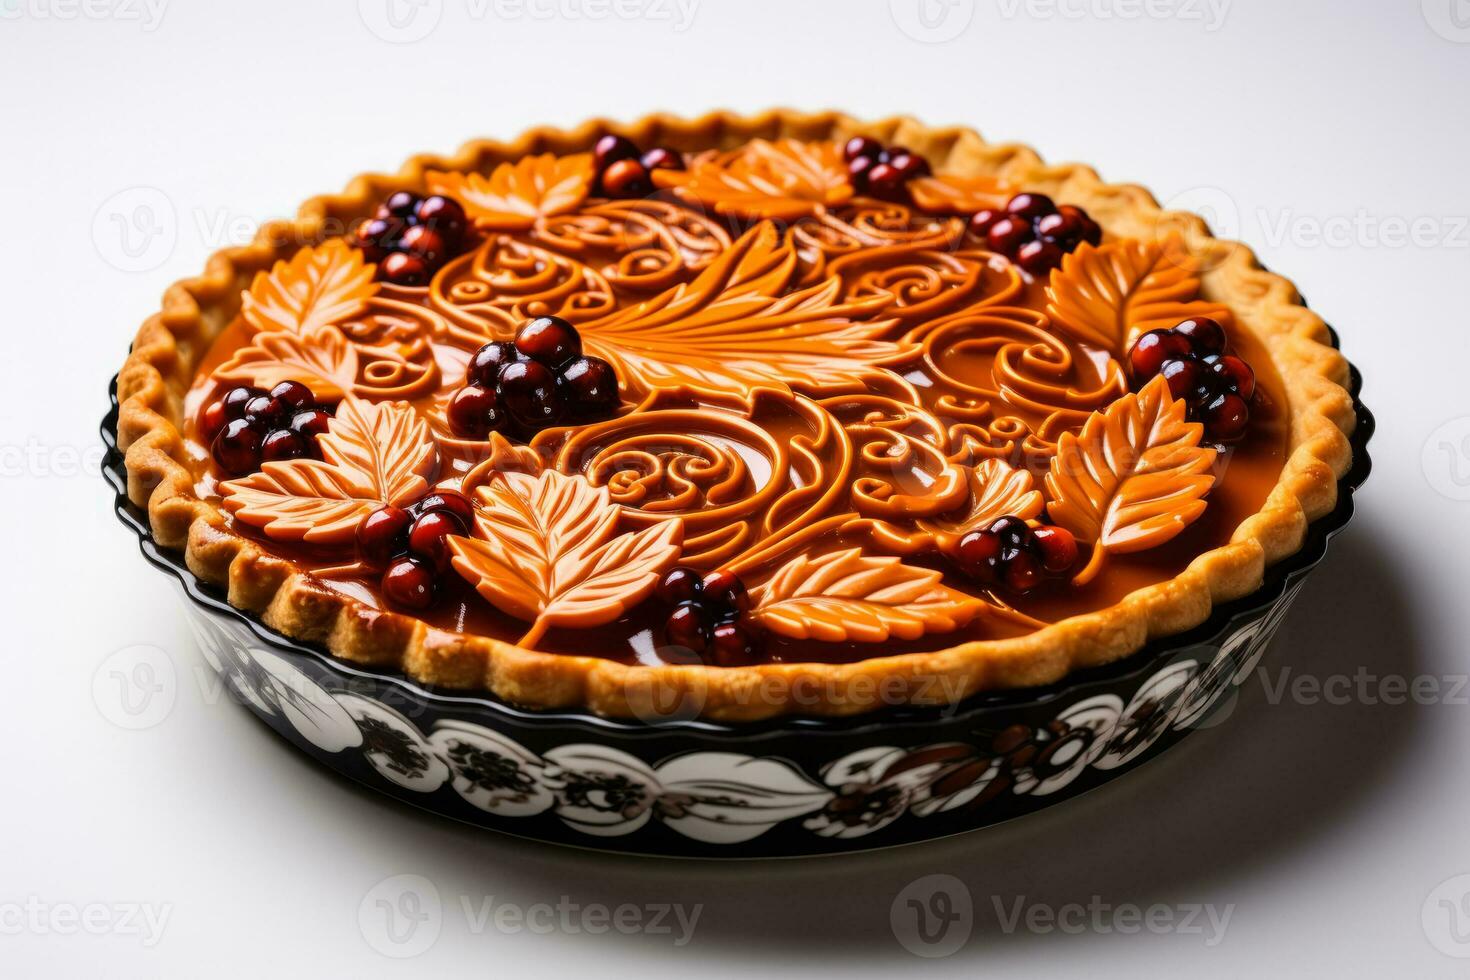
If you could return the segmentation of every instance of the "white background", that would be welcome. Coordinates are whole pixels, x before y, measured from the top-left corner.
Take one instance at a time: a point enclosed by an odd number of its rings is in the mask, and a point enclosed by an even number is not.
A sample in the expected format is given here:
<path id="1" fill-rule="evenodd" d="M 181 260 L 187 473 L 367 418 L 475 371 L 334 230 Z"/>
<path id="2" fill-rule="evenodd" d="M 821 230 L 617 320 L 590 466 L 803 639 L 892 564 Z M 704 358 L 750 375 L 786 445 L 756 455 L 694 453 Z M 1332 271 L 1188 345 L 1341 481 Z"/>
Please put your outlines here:
<path id="1" fill-rule="evenodd" d="M 1466 665 L 1470 444 L 1466 379 L 1470 189 L 1470 5 L 1461 0 L 1237 0 L 1213 11 L 1200 0 L 949 0 L 916 17 L 916 0 L 700 0 L 683 30 L 673 6 L 633 3 L 630 21 L 592 7 L 421 0 L 394 33 L 383 0 L 233 4 L 170 0 L 156 22 L 138 0 L 0 0 L 0 273 L 6 290 L 0 328 L 4 666 L 0 676 L 0 973 L 8 977 L 560 975 L 663 977 L 923 971 L 928 975 L 1464 975 L 1470 953 L 1470 902 L 1455 931 L 1439 897 L 1462 898 L 1470 871 L 1469 704 L 1457 685 Z M 1335 704 L 1274 697 L 1252 680 L 1231 720 L 1105 790 L 1021 822 L 937 844 L 848 859 L 721 866 L 611 858 L 520 843 L 423 817 L 326 777 L 199 681 L 200 662 L 169 589 L 115 522 L 94 464 L 107 380 L 167 283 L 200 270 L 207 254 L 364 169 L 392 169 L 409 153 L 587 116 L 833 105 L 868 117 L 903 111 L 1034 145 L 1051 160 L 1087 159 L 1104 175 L 1211 208 L 1218 228 L 1244 238 L 1339 328 L 1379 419 L 1374 472 L 1357 518 L 1306 589 L 1266 662 L 1319 682 L 1365 670 L 1369 683 Z M 693 940 L 679 948 L 665 935 L 477 932 L 461 902 L 703 904 Z M 1061 908 L 1069 903 L 1232 909 L 1221 941 L 1197 933 L 1004 931 L 993 901 Z M 918 961 L 895 940 L 889 906 L 910 881 L 939 871 L 956 875 L 974 898 L 974 932 L 953 956 Z M 390 960 L 359 925 L 359 907 L 385 877 L 423 875 L 444 903 L 439 935 L 416 960 Z M 149 644 L 177 694 L 143 731 L 119 727 L 116 696 L 93 680 Z M 160 938 L 119 923 L 102 935 L 60 934 L 67 912 L 94 902 L 168 915 Z M 1382 704 L 1375 680 L 1423 678 L 1441 691 L 1429 704 Z M 39 921 L 13 918 L 29 902 Z"/>

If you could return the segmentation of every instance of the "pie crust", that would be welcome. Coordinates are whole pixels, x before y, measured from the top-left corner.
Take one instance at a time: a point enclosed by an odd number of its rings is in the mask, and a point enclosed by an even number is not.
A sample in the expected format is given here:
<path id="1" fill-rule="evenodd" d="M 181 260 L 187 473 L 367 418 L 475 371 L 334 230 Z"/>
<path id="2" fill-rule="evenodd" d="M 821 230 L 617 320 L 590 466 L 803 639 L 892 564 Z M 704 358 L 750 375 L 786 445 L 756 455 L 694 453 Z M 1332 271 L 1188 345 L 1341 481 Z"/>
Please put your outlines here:
<path id="1" fill-rule="evenodd" d="M 1137 651 L 1151 638 L 1177 634 L 1204 622 L 1215 604 L 1247 595 L 1260 586 L 1265 568 L 1300 549 L 1308 523 L 1331 511 L 1352 456 L 1347 437 L 1355 422 L 1346 361 L 1331 345 L 1324 321 L 1304 306 L 1290 281 L 1262 269 L 1245 245 L 1213 239 L 1199 216 L 1163 210 L 1138 186 L 1105 184 L 1085 165 L 1046 165 L 1026 146 L 987 143 L 969 128 L 930 128 L 906 117 L 867 123 L 839 114 L 775 110 L 754 116 L 714 113 L 691 121 L 657 114 L 627 126 L 596 119 L 571 130 L 534 129 L 512 142 L 472 141 L 451 157 L 417 155 L 396 175 L 360 175 L 343 193 L 310 199 L 295 220 L 268 223 L 251 244 L 213 254 L 203 275 L 176 283 L 165 293 L 162 310 L 144 322 L 118 380 L 119 445 L 125 452 L 129 499 L 147 510 L 157 544 L 184 551 L 191 572 L 226 590 L 229 602 L 291 638 L 321 644 L 336 657 L 362 665 L 400 670 L 419 681 L 454 689 L 487 690 L 512 703 L 537 708 L 581 708 L 609 716 L 654 717 L 671 701 L 694 706 L 710 719 L 744 721 L 786 714 L 849 715 L 897 703 L 944 704 L 981 691 L 1055 683 L 1074 669 L 1108 663 Z M 776 663 L 739 667 L 629 665 L 599 657 L 537 652 L 488 637 L 448 632 L 405 614 L 381 610 L 325 586 L 233 530 L 219 506 L 197 498 L 183 435 L 184 397 L 207 350 L 240 312 L 241 296 L 256 275 L 308 245 L 339 234 L 392 190 L 425 188 L 428 172 L 485 172 L 532 154 L 582 152 L 608 131 L 623 134 L 642 146 L 670 142 L 687 149 L 727 149 L 754 139 L 842 140 L 856 133 L 912 147 L 942 172 L 997 180 L 1079 205 L 1114 234 L 1142 240 L 1179 242 L 1200 268 L 1200 298 L 1225 304 L 1266 350 L 1282 383 L 1290 414 L 1287 459 L 1261 510 L 1240 523 L 1228 543 L 1198 555 L 1177 577 L 1132 592 L 1110 607 L 1064 619 L 1019 637 L 968 642 L 937 651 L 877 657 L 850 663 Z"/>

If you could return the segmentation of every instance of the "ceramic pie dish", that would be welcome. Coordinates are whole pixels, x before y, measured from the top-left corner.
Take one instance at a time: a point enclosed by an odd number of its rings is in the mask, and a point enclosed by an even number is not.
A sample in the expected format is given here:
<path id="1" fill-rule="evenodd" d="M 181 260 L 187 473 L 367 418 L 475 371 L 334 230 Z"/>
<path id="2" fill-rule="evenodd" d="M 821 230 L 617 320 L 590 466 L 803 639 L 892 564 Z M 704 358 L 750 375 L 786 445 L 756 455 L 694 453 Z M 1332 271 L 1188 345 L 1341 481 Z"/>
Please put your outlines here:
<path id="1" fill-rule="evenodd" d="M 258 715 L 336 768 L 439 812 L 529 836 L 662 854 L 795 854 L 878 846 L 979 827 L 1081 791 L 1172 744 L 1248 673 L 1367 472 L 1368 416 L 1331 330 L 1241 245 L 1213 240 L 1198 217 L 1161 211 L 1141 188 L 1105 185 L 1085 166 L 1046 166 L 1027 148 L 986 144 L 971 131 L 776 112 L 533 131 L 514 143 L 472 142 L 453 158 L 415 157 L 397 176 L 364 176 L 171 289 L 120 372 L 105 433 L 120 511 L 154 562 L 178 576 L 207 657 Z"/>

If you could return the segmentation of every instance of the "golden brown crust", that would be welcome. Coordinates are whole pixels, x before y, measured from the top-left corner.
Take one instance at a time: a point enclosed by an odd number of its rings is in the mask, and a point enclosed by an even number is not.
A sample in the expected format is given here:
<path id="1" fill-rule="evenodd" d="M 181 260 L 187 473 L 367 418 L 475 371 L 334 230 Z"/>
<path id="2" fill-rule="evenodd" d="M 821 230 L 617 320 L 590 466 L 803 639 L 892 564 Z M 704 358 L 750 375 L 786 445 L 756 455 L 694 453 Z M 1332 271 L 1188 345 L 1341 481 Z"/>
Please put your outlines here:
<path id="1" fill-rule="evenodd" d="M 486 689 L 513 703 L 550 708 L 586 707 L 605 715 L 651 717 L 676 703 L 719 720 L 751 720 L 790 713 L 852 715 L 897 702 L 945 703 L 982 690 L 1053 683 L 1073 669 L 1107 663 L 1136 651 L 1150 638 L 1179 633 L 1205 620 L 1214 604 L 1246 595 L 1260 587 L 1265 567 L 1299 550 L 1307 525 L 1335 507 L 1338 480 L 1351 466 L 1350 434 L 1355 420 L 1346 360 L 1332 348 L 1324 321 L 1304 306 L 1290 281 L 1261 269 L 1245 245 L 1213 239 L 1199 216 L 1163 211 L 1140 186 L 1104 184 L 1090 167 L 1044 164 L 1029 147 L 987 144 L 972 129 L 927 127 L 906 117 L 865 124 L 841 114 L 775 110 L 747 117 L 721 112 L 690 120 L 655 114 L 628 126 L 594 119 L 572 130 L 534 129 L 513 142 L 473 141 L 451 156 L 417 155 L 397 175 L 361 175 L 341 194 L 310 199 L 294 221 L 267 224 L 252 244 L 215 253 L 202 276 L 169 287 L 161 311 L 143 324 L 119 379 L 119 446 L 125 451 L 129 499 L 147 509 L 157 543 L 185 551 L 189 568 L 203 580 L 227 587 L 229 601 L 287 636 L 321 644 L 334 655 L 360 664 L 399 668 L 418 680 L 453 688 Z M 629 666 L 597 658 L 540 653 L 483 637 L 448 634 L 402 614 L 378 611 L 326 587 L 231 531 L 216 506 L 195 498 L 180 431 L 183 399 L 202 354 L 239 311 L 240 295 L 258 272 L 364 215 L 387 190 L 424 188 L 426 171 L 490 171 L 496 164 L 534 154 L 582 152 L 610 130 L 644 145 L 667 143 L 682 149 L 730 148 L 753 138 L 832 139 L 860 133 L 913 147 L 942 171 L 999 179 L 1082 206 L 1114 234 L 1150 240 L 1176 231 L 1202 269 L 1202 298 L 1225 303 L 1267 349 L 1286 388 L 1291 414 L 1290 455 L 1262 510 L 1240 523 L 1229 544 L 1198 556 L 1180 576 L 1135 592 L 1111 607 L 1068 619 L 1019 638 L 971 642 L 945 650 L 865 660 L 849 664 L 774 664 L 728 669 L 693 666 Z"/>

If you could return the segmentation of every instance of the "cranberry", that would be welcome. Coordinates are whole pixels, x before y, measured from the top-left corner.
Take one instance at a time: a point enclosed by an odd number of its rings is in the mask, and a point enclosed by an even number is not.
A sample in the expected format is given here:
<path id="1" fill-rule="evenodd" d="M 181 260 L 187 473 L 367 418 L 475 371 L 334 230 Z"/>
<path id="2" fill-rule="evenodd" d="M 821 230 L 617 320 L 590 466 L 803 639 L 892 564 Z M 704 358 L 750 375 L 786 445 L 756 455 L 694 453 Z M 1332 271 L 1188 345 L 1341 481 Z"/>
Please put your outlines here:
<path id="1" fill-rule="evenodd" d="M 1142 383 L 1157 374 L 1166 360 L 1188 358 L 1194 351 L 1188 339 L 1166 329 L 1156 329 L 1144 333 L 1134 344 L 1129 355 L 1130 367 L 1135 381 Z"/>
<path id="2" fill-rule="evenodd" d="M 315 397 L 307 386 L 299 382 L 287 380 L 279 383 L 270 390 L 270 396 L 282 410 L 280 414 L 283 417 L 309 407 L 315 404 Z"/>
<path id="3" fill-rule="evenodd" d="M 582 419 L 602 418 L 614 414 L 620 403 L 618 380 L 612 366 L 602 359 L 590 356 L 583 356 L 572 359 L 561 371 L 564 391 L 570 403 L 569 408 L 573 415 Z"/>
<path id="4" fill-rule="evenodd" d="M 1048 241 L 1034 240 L 1022 244 L 1017 252 L 1016 259 L 1021 268 L 1034 276 L 1039 276 L 1059 266 L 1064 252 L 1057 244 Z"/>
<path id="5" fill-rule="evenodd" d="M 1191 359 L 1170 359 L 1163 364 L 1159 372 L 1165 379 L 1172 397 L 1176 399 L 1186 398 L 1200 386 L 1204 372 L 1198 361 Z"/>
<path id="6" fill-rule="evenodd" d="M 449 401 L 446 410 L 446 416 L 453 433 L 463 439 L 483 440 L 501 427 L 502 419 L 498 398 L 494 389 L 472 384 L 456 391 Z"/>
<path id="7" fill-rule="evenodd" d="M 395 506 L 385 505 L 367 515 L 356 528 L 356 542 L 358 555 L 365 562 L 374 566 L 381 566 L 387 563 L 396 555 L 403 553 L 407 546 L 407 534 L 413 519 L 408 512 Z"/>
<path id="8" fill-rule="evenodd" d="M 993 226 L 1004 216 L 1003 212 L 990 209 L 983 209 L 974 213 L 969 220 L 969 231 L 978 238 L 985 239 Z"/>
<path id="9" fill-rule="evenodd" d="M 1057 210 L 1060 215 L 1074 218 L 1078 221 L 1080 228 L 1080 240 L 1095 246 L 1101 244 L 1102 234 L 1100 226 L 1082 209 L 1073 205 L 1060 205 Z"/>
<path id="10" fill-rule="evenodd" d="M 281 406 L 267 394 L 260 394 L 253 397 L 245 404 L 244 413 L 244 418 L 257 426 L 268 426 L 280 420 L 283 414 Z"/>
<path id="11" fill-rule="evenodd" d="M 243 418 L 245 414 L 245 406 L 256 396 L 264 394 L 261 390 L 245 386 L 241 386 L 228 390 L 221 400 L 227 419 Z"/>
<path id="12" fill-rule="evenodd" d="M 309 409 L 295 413 L 290 422 L 291 430 L 306 438 L 310 439 L 325 434 L 329 431 L 331 417 L 326 411 L 319 409 Z"/>
<path id="13" fill-rule="evenodd" d="M 883 195 L 893 194 L 901 187 L 904 181 L 904 175 L 899 169 L 890 163 L 882 162 L 874 164 L 867 172 L 867 186 L 874 194 Z"/>
<path id="14" fill-rule="evenodd" d="M 502 368 L 499 377 L 499 395 L 501 404 L 510 417 L 523 431 L 532 432 L 559 422 L 565 413 L 565 406 L 554 375 L 546 366 L 536 361 L 515 362 Z"/>
<path id="15" fill-rule="evenodd" d="M 668 616 L 665 626 L 665 634 L 669 644 L 697 652 L 702 652 L 706 647 L 710 638 L 709 628 L 698 605 L 691 602 L 679 604 Z"/>
<path id="16" fill-rule="evenodd" d="M 749 597 L 745 586 L 735 574 L 727 570 L 713 572 L 703 580 L 702 603 L 713 611 L 728 616 L 732 614 L 736 616 L 742 615 L 749 610 Z"/>
<path id="17" fill-rule="evenodd" d="M 1035 223 L 1036 233 L 1045 241 L 1058 243 L 1066 247 L 1072 247 L 1082 239 L 1083 229 L 1081 220 L 1073 213 L 1060 212 L 1045 215 Z"/>
<path id="18" fill-rule="evenodd" d="M 425 225 L 420 224 L 409 228 L 403 235 L 398 244 L 399 248 L 409 255 L 417 258 L 429 266 L 435 266 L 448 257 L 448 251 L 443 237 L 436 231 Z"/>
<path id="19" fill-rule="evenodd" d="M 437 584 L 432 570 L 420 560 L 411 556 L 395 560 L 386 570 L 381 581 L 381 592 L 391 604 L 412 610 L 422 610 L 431 605 L 434 599 Z"/>
<path id="20" fill-rule="evenodd" d="M 624 160 L 636 160 L 639 155 L 638 147 L 631 141 L 624 137 L 613 134 L 606 134 L 598 140 L 593 150 L 596 169 L 603 171 L 613 163 Z"/>
<path id="21" fill-rule="evenodd" d="M 665 146 L 659 146 L 646 151 L 639 160 L 647 172 L 662 169 L 681 171 L 685 169 L 685 164 L 683 156 L 679 151 Z"/>
<path id="22" fill-rule="evenodd" d="M 474 507 L 468 498 L 461 493 L 451 490 L 435 490 L 416 503 L 415 508 L 421 515 L 440 511 L 450 514 L 459 520 L 466 533 L 474 524 Z"/>
<path id="23" fill-rule="evenodd" d="M 406 219 L 413 215 L 419 200 L 415 195 L 407 191 L 397 191 L 390 195 L 380 206 L 378 210 L 378 217 L 385 218 L 391 217 Z"/>
<path id="24" fill-rule="evenodd" d="M 867 158 L 876 159 L 882 150 L 881 143 L 871 138 L 863 136 L 853 136 L 845 143 L 843 151 L 844 160 L 849 162 L 861 158 Z"/>
<path id="25" fill-rule="evenodd" d="M 288 429 L 277 429 L 268 433 L 261 442 L 260 453 L 262 462 L 271 462 L 301 458 L 307 455 L 308 445 L 300 435 Z"/>
<path id="26" fill-rule="evenodd" d="M 959 541 L 956 548 L 956 556 L 961 569 L 967 574 L 981 582 L 990 582 L 994 580 L 994 562 L 998 560 L 1002 547 L 999 537 L 984 530 L 972 530 L 964 535 Z"/>
<path id="27" fill-rule="evenodd" d="M 449 566 L 450 554 L 447 539 L 450 535 L 464 535 L 468 530 L 456 516 L 446 511 L 439 510 L 423 514 L 415 520 L 409 532 L 408 542 L 410 553 L 430 563 L 437 571 L 443 572 Z"/>
<path id="28" fill-rule="evenodd" d="M 222 399 L 210 403 L 204 408 L 199 417 L 198 430 L 202 442 L 208 443 L 212 441 L 230 420 L 228 412 Z"/>
<path id="29" fill-rule="evenodd" d="M 1016 517 L 1007 515 L 996 519 L 988 526 L 987 530 L 998 537 L 1004 549 L 1012 550 L 1025 548 L 1030 542 L 1032 535 L 1031 530 L 1024 520 Z"/>
<path id="30" fill-rule="evenodd" d="M 1040 584 L 1043 578 L 1043 568 L 1041 562 L 1029 551 L 1021 550 L 1006 561 L 1003 574 L 1006 587 L 1017 593 L 1023 594 L 1030 591 Z"/>
<path id="31" fill-rule="evenodd" d="M 878 163 L 874 157 L 862 156 L 853 159 L 847 164 L 848 169 L 849 181 L 856 190 L 864 190 L 868 187 L 869 171 Z"/>
<path id="32" fill-rule="evenodd" d="M 261 433 L 248 419 L 240 418 L 229 421 L 215 438 L 212 449 L 212 455 L 218 465 L 229 475 L 238 476 L 258 470 L 261 459 Z"/>
<path id="33" fill-rule="evenodd" d="M 1031 222 L 1024 217 L 1008 214 L 997 220 L 988 230 L 986 238 L 988 247 L 993 251 L 1006 255 L 1014 255 L 1022 245 L 1032 240 L 1035 234 Z"/>
<path id="34" fill-rule="evenodd" d="M 456 200 L 440 195 L 432 195 L 420 201 L 415 210 L 415 216 L 420 224 L 438 233 L 446 243 L 456 244 L 462 239 L 467 226 L 467 219 L 463 208 Z"/>
<path id="35" fill-rule="evenodd" d="M 657 595 L 663 601 L 669 603 L 691 602 L 699 600 L 703 591 L 703 581 L 697 570 L 684 566 L 676 566 L 667 572 L 657 586 Z"/>
<path id="36" fill-rule="evenodd" d="M 1232 355 L 1222 355 L 1210 365 L 1210 370 L 1225 381 L 1229 388 L 1248 403 L 1253 396 L 1256 385 L 1254 371 L 1245 361 Z"/>
<path id="37" fill-rule="evenodd" d="M 604 193 L 608 196 L 618 198 L 642 197 L 652 193 L 653 187 L 647 171 L 637 159 L 618 160 L 609 165 L 601 176 L 601 185 Z"/>
<path id="38" fill-rule="evenodd" d="M 1241 396 L 1230 392 L 1226 392 L 1217 396 L 1204 406 L 1200 416 L 1207 434 L 1211 439 L 1222 442 L 1234 442 L 1243 436 L 1249 420 L 1249 412 L 1247 404 Z"/>
<path id="39" fill-rule="evenodd" d="M 1074 536 L 1064 528 L 1048 525 L 1044 525 L 1033 529 L 1033 536 L 1045 570 L 1054 574 L 1059 574 L 1068 570 L 1075 564 L 1078 556 L 1078 549 Z"/>
<path id="40" fill-rule="evenodd" d="M 362 251 L 367 261 L 375 263 L 381 262 L 396 246 L 404 227 L 401 219 L 392 217 L 367 219 L 357 226 L 352 239 L 353 245 Z"/>
<path id="41" fill-rule="evenodd" d="M 929 163 L 924 157 L 907 152 L 895 153 L 890 149 L 888 164 L 899 172 L 901 181 L 906 181 L 920 177 L 928 176 L 932 172 Z"/>
<path id="42" fill-rule="evenodd" d="M 1014 196 L 1007 202 L 1005 209 L 1008 213 L 1030 222 L 1053 213 L 1057 210 L 1055 205 L 1051 199 L 1045 195 L 1037 193 L 1022 193 Z"/>
<path id="43" fill-rule="evenodd" d="M 553 316 L 542 316 L 529 321 L 520 328 L 515 339 L 515 347 L 521 353 L 553 370 L 562 368 L 581 353 L 581 339 L 573 325 L 564 319 Z"/>
<path id="44" fill-rule="evenodd" d="M 393 252 L 384 258 L 378 268 L 379 276 L 394 285 L 410 287 L 426 286 L 431 278 L 429 266 L 419 257 L 402 252 Z"/>
<path id="45" fill-rule="evenodd" d="M 1223 353 L 1226 345 L 1226 335 L 1220 324 L 1212 318 L 1204 317 L 1197 317 L 1180 322 L 1173 329 L 1176 334 L 1186 337 L 1191 343 L 1195 351 L 1202 355 Z"/>
<path id="46" fill-rule="evenodd" d="M 466 376 L 468 383 L 489 387 L 496 383 L 500 369 L 505 365 L 523 359 L 513 342 L 492 342 L 484 345 L 473 354 L 467 367 Z"/>
<path id="47" fill-rule="evenodd" d="M 733 667 L 748 664 L 753 660 L 757 649 L 755 642 L 747 630 L 737 623 L 725 622 L 715 626 L 711 632 L 708 647 L 708 657 L 717 665 L 723 667 Z"/>

